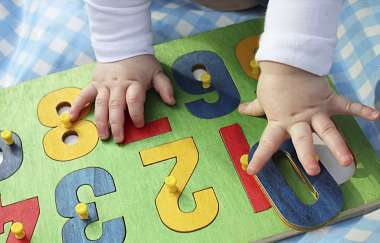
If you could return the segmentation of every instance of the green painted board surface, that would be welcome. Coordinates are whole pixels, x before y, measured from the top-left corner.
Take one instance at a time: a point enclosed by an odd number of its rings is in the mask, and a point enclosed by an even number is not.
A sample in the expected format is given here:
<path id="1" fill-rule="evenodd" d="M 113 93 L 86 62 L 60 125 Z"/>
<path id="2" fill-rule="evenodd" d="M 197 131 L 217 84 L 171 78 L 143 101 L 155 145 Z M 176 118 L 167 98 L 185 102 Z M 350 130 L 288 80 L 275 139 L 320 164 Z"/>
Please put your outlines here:
<path id="1" fill-rule="evenodd" d="M 8 128 L 20 135 L 23 145 L 24 159 L 21 167 L 14 175 L 0 183 L 1 203 L 6 205 L 37 196 L 39 200 L 41 213 L 32 239 L 32 243 L 53 242 L 61 242 L 62 227 L 67 220 L 58 214 L 55 204 L 55 189 L 59 181 L 69 173 L 82 168 L 94 166 L 106 169 L 113 177 L 116 188 L 116 192 L 95 198 L 90 188 L 84 185 L 78 192 L 80 200 L 86 202 L 95 201 L 100 220 L 87 228 L 86 233 L 90 239 L 97 239 L 101 234 L 101 222 L 124 216 L 127 233 L 125 242 L 244 242 L 261 239 L 291 231 L 280 219 L 272 209 L 259 213 L 254 213 L 219 134 L 219 129 L 231 124 L 239 123 L 251 145 L 257 142 L 266 124 L 265 118 L 243 117 L 236 111 L 225 116 L 211 120 L 199 119 L 188 112 L 184 104 L 204 96 L 209 102 L 216 99 L 215 94 L 199 95 L 191 95 L 183 92 L 174 81 L 177 104 L 174 108 L 163 104 L 154 92 L 149 93 L 146 105 L 146 121 L 168 116 L 172 127 L 172 132 L 123 146 L 116 145 L 112 141 L 104 142 L 100 141 L 92 152 L 76 160 L 65 162 L 55 161 L 46 156 L 42 143 L 43 137 L 51 129 L 41 125 L 37 117 L 37 104 L 49 92 L 65 87 L 84 87 L 90 79 L 94 65 L 87 65 L 60 73 L 54 74 L 7 89 L 0 90 L 0 129 Z M 199 162 L 180 199 L 180 206 L 183 211 L 192 211 L 195 207 L 192 193 L 208 187 L 214 188 L 219 204 L 219 211 L 215 220 L 205 228 L 191 233 L 179 233 L 169 229 L 160 221 L 154 200 L 162 186 L 164 178 L 169 174 L 175 163 L 174 159 L 144 167 L 138 151 L 192 136 L 199 151 Z M 167 73 L 171 76 L 171 66 L 178 57 L 197 50 L 210 50 L 222 57 L 239 91 L 242 101 L 248 101 L 255 98 L 256 82 L 245 74 L 235 55 L 235 47 L 240 40 L 252 35 L 257 35 L 262 31 L 263 21 L 259 20 L 244 23 L 156 46 L 156 53 Z M 380 162 L 353 118 L 341 116 L 335 119 L 338 126 L 345 136 L 357 159 L 357 171 L 353 178 L 341 186 L 344 194 L 345 210 L 380 201 Z M 299 196 L 304 199 L 309 193 L 301 186 L 295 186 Z M 0 242 L 5 242 L 11 225 L 7 223 L 4 234 L 0 235 Z M 95 121 L 92 111 L 86 119 Z"/>

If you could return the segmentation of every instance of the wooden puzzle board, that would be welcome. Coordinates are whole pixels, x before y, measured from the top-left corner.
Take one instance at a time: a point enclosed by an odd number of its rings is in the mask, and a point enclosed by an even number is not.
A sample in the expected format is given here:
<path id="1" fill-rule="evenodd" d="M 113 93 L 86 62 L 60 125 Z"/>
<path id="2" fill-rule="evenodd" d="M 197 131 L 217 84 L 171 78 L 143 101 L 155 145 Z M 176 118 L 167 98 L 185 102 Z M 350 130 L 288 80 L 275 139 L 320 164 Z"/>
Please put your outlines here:
<path id="1" fill-rule="evenodd" d="M 51 159 L 45 152 L 43 142 L 45 135 L 53 129 L 43 125 L 38 117 L 37 108 L 42 99 L 52 92 L 69 87 L 84 87 L 90 79 L 94 65 L 92 64 L 45 77 L 0 91 L 0 130 L 8 128 L 18 135 L 22 142 L 23 158 L 19 168 L 10 176 L 0 181 L 1 204 L 0 211 L 0 234 L 3 223 L 17 219 L 26 221 L 27 235 L 33 233 L 31 242 L 60 242 L 67 229 L 69 233 L 64 242 L 95 240 L 102 237 L 103 242 L 243 242 L 270 238 L 274 239 L 297 233 L 283 223 L 272 208 L 258 212 L 253 209 L 220 134 L 219 129 L 235 124 L 239 124 L 249 144 L 253 145 L 257 142 L 266 124 L 265 118 L 243 117 L 235 109 L 227 114 L 213 119 L 202 119 L 191 114 L 185 104 L 202 98 L 211 103 L 218 99 L 215 92 L 191 95 L 179 86 L 178 80 L 173 81 L 178 104 L 173 108 L 163 104 L 155 93 L 149 92 L 146 107 L 146 122 L 167 117 L 172 131 L 120 146 L 110 141 L 96 141 L 95 146 L 79 158 L 63 162 Z M 248 63 L 241 66 L 236 56 L 236 45 L 245 38 L 260 35 L 263 25 L 262 19 L 232 26 L 188 38 L 157 45 L 156 54 L 168 74 L 172 77 L 172 65 L 179 57 L 197 51 L 211 51 L 221 58 L 233 80 L 242 102 L 254 99 L 257 81 L 245 73 Z M 356 158 L 357 168 L 355 175 L 347 182 L 340 186 L 344 196 L 344 210 L 340 217 L 346 217 L 376 206 L 380 200 L 380 165 L 379 160 L 353 118 L 342 116 L 334 119 L 345 137 Z M 85 231 L 87 239 L 83 236 L 82 223 L 76 221 L 73 211 L 77 191 L 79 201 L 87 203 L 96 202 L 90 206 L 90 215 L 94 217 L 97 211 L 99 220 L 88 225 Z M 163 185 L 164 179 L 171 173 L 175 173 L 183 190 L 179 200 L 179 208 L 183 211 L 174 210 L 179 215 L 172 215 L 177 200 L 168 199 Z M 300 198 L 310 204 L 310 194 L 286 165 L 282 165 L 286 177 Z M 7 241 L 11 223 L 6 223 L 0 242 L 18 242 L 11 238 Z M 91 110 L 85 118 L 90 128 L 94 117 Z M 73 228 L 63 229 L 70 217 Z M 75 185 L 93 184 L 95 189 L 85 185 L 74 191 Z M 108 222 L 109 227 L 102 228 L 103 222 Z M 197 196 L 198 204 L 194 202 L 195 191 Z M 210 63 L 202 63 L 207 67 Z"/>

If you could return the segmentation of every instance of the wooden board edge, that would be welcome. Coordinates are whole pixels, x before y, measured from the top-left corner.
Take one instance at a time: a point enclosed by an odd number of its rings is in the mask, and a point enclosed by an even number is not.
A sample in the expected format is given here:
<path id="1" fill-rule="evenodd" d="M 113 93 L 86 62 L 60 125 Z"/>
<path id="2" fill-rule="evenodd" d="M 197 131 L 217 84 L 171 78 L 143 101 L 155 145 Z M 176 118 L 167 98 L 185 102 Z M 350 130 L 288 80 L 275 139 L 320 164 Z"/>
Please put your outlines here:
<path id="1" fill-rule="evenodd" d="M 360 206 L 356 208 L 346 210 L 340 213 L 338 217 L 333 220 L 326 225 L 324 227 L 335 224 L 342 221 L 346 220 L 369 213 L 380 208 L 380 201 L 376 201 L 376 202 L 365 204 Z M 250 241 L 251 243 L 255 242 L 256 243 L 264 243 L 275 242 L 286 239 L 290 237 L 305 233 L 305 232 L 298 231 L 291 229 L 290 231 L 283 233 L 277 234 L 277 235 L 261 239 L 261 240 L 254 241 Z"/>

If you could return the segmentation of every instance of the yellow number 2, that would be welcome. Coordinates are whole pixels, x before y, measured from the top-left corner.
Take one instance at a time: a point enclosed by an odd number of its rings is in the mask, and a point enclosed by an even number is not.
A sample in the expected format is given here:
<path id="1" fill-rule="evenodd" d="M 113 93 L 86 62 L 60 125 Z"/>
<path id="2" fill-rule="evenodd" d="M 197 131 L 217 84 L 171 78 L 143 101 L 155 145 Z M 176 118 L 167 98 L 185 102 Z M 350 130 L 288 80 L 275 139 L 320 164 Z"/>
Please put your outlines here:
<path id="1" fill-rule="evenodd" d="M 195 204 L 195 209 L 191 212 L 183 212 L 179 207 L 179 198 L 194 171 L 199 159 L 198 151 L 194 142 L 193 138 L 187 138 L 177 141 L 141 151 L 140 153 L 142 161 L 144 165 L 149 165 L 167 160 L 172 158 L 176 158 L 176 164 L 168 177 L 175 180 L 176 190 L 173 190 L 173 185 L 169 186 L 164 184 L 156 199 L 156 204 L 159 215 L 163 223 L 169 228 L 175 231 L 182 232 L 192 232 L 203 228 L 212 223 L 218 214 L 219 206 L 214 190 L 210 187 L 193 193 Z"/>
<path id="2" fill-rule="evenodd" d="M 80 120 L 75 123 L 71 124 L 68 118 L 64 124 L 60 119 L 59 110 L 63 107 L 71 107 L 71 105 L 80 93 L 80 89 L 76 88 L 64 88 L 52 92 L 42 98 L 38 105 L 37 112 L 40 123 L 45 126 L 53 128 L 44 136 L 43 143 L 45 153 L 51 158 L 58 161 L 67 161 L 79 158 L 91 152 L 95 147 L 98 141 L 98 134 L 95 126 L 91 121 L 85 120 Z M 65 139 L 70 136 L 76 137 L 76 141 L 72 143 L 66 143 Z M 89 107 L 82 112 L 81 117 L 82 119 L 89 111 Z"/>

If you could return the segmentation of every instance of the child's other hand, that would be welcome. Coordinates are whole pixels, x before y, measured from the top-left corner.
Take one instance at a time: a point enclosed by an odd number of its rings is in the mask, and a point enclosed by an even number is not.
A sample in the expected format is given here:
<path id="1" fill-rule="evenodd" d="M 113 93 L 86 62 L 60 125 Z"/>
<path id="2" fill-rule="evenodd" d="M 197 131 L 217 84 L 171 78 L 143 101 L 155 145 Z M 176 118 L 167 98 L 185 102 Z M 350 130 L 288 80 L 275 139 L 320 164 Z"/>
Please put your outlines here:
<path id="1" fill-rule="evenodd" d="M 312 140 L 312 131 L 316 132 L 326 144 L 341 165 L 347 166 L 353 162 L 353 156 L 347 146 L 344 139 L 339 132 L 330 117 L 337 114 L 355 115 L 370 120 L 375 120 L 379 118 L 379 112 L 372 108 L 363 105 L 359 103 L 354 103 L 341 96 L 335 94 L 330 88 L 326 79 L 293 67 L 278 63 L 270 62 L 260 62 L 261 72 L 257 89 L 257 99 L 252 102 L 240 105 L 239 110 L 242 114 L 257 116 L 266 114 L 268 123 L 261 137 L 258 148 L 254 154 L 251 162 L 248 167 L 248 174 L 256 174 L 278 149 L 286 138 L 291 137 L 299 158 L 307 173 L 312 176 L 318 174 L 320 170 Z"/>
<path id="2" fill-rule="evenodd" d="M 161 66 L 154 56 L 150 55 L 141 55 L 120 61 L 111 63 L 97 63 L 96 67 L 93 74 L 93 79 L 89 86 L 82 90 L 81 94 L 74 103 L 70 112 L 73 121 L 77 120 L 82 109 L 87 105 L 95 100 L 95 116 L 97 129 L 101 139 L 106 139 L 110 136 L 109 131 L 109 124 L 115 141 L 120 144 L 124 139 L 124 133 L 125 111 L 127 107 L 131 118 L 136 127 L 144 127 L 144 104 L 146 95 L 146 91 L 152 87 L 157 91 L 165 103 L 171 105 L 175 104 L 171 82 L 163 72 Z"/>

